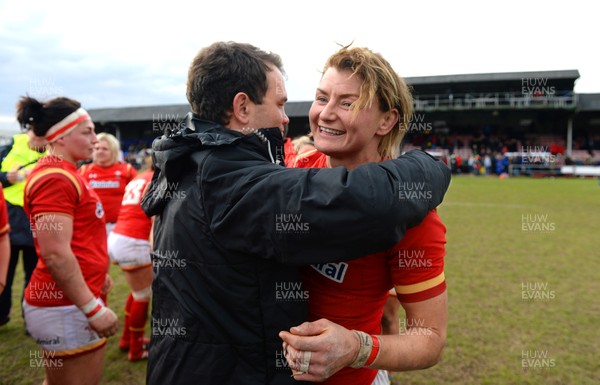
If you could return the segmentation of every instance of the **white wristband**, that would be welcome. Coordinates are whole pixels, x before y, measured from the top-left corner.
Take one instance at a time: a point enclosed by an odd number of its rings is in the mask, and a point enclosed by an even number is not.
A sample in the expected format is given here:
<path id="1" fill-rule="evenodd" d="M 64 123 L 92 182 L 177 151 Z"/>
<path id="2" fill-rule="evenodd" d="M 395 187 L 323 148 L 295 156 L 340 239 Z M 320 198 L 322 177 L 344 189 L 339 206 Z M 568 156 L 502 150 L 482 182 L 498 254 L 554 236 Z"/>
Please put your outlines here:
<path id="1" fill-rule="evenodd" d="M 86 315 L 95 309 L 99 303 L 98 299 L 96 298 L 94 298 L 84 305 L 78 308 L 83 312 Z"/>
<path id="2" fill-rule="evenodd" d="M 88 318 L 88 322 L 91 322 L 103 316 L 108 310 L 109 309 L 103 306 L 98 312 L 91 317 Z"/>
<path id="3" fill-rule="evenodd" d="M 359 339 L 359 350 L 357 356 L 353 362 L 349 366 L 352 368 L 362 368 L 369 358 L 373 348 L 373 340 L 369 334 L 357 330 L 353 330 L 357 335 Z"/>

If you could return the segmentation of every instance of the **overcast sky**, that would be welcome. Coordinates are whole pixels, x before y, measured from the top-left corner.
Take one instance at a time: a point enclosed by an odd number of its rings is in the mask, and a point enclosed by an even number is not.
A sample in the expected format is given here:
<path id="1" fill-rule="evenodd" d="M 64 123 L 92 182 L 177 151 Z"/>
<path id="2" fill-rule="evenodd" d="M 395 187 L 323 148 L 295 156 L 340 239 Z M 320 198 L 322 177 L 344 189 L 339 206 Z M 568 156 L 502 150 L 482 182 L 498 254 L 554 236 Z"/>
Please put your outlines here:
<path id="1" fill-rule="evenodd" d="M 574 90 L 579 93 L 600 93 L 599 15 L 592 0 L 548 1 L 420 1 L 375 0 L 349 1 L 306 0 L 300 1 L 195 1 L 191 0 L 149 1 L 106 0 L 92 3 L 67 0 L 37 1 L 0 0 L 0 130 L 15 129 L 15 104 L 19 97 L 26 94 L 43 99 L 63 95 L 80 100 L 85 108 L 140 106 L 186 103 L 185 86 L 188 65 L 199 49 L 221 39 L 247 42 L 282 55 L 287 75 L 287 90 L 290 101 L 312 100 L 319 78 L 319 70 L 328 56 L 338 49 L 337 43 L 366 46 L 386 57 L 400 75 L 405 77 L 459 74 L 577 69 L 581 73 Z"/>

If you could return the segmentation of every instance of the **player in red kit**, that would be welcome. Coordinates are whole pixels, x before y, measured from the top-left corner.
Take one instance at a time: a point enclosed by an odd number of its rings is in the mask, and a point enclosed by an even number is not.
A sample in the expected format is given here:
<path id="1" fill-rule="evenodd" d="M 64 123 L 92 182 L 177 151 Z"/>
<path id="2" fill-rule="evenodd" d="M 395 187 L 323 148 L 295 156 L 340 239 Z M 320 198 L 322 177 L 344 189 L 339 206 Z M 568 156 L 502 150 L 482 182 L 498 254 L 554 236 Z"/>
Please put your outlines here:
<path id="1" fill-rule="evenodd" d="M 112 135 L 108 133 L 101 133 L 97 135 L 98 141 L 94 147 L 93 162 L 80 167 L 79 171 L 84 178 L 88 183 L 96 192 L 100 198 L 105 211 L 107 227 L 107 234 L 109 234 L 117 220 L 121 203 L 126 185 L 138 174 L 131 164 L 118 161 L 120 146 L 118 140 Z"/>
<path id="2" fill-rule="evenodd" d="M 10 242 L 8 234 L 10 231 L 10 227 L 8 219 L 7 208 L 2 188 L 0 186 L 0 294 L 3 292 L 6 285 L 7 274 L 10 255 Z"/>
<path id="3" fill-rule="evenodd" d="M 319 381 L 327 378 L 326 384 L 340 384 L 378 385 L 389 384 L 387 373 L 383 369 L 399 371 L 428 368 L 439 361 L 446 337 L 447 297 L 444 273 L 445 227 L 434 209 L 418 226 L 409 229 L 402 240 L 392 248 L 351 261 L 313 265 L 303 270 L 303 282 L 309 294 L 309 322 L 281 333 L 289 364 L 296 379 L 302 381 Z M 297 156 L 291 165 L 297 167 L 343 167 L 351 169 L 368 162 L 378 162 L 395 157 L 412 111 L 412 98 L 406 84 L 380 55 L 363 48 L 345 48 L 329 58 L 309 114 L 311 131 L 316 149 Z M 383 309 L 392 287 L 406 313 L 403 332 L 395 335 L 380 335 Z M 408 183 L 398 185 L 398 199 L 429 199 L 427 186 Z M 326 372 L 333 365 L 324 352 L 333 341 L 349 354 L 336 362 L 338 373 Z"/>
<path id="4" fill-rule="evenodd" d="M 28 331 L 50 364 L 46 365 L 45 384 L 69 384 L 74 383 L 99 384 L 101 380 L 106 338 L 116 333 L 118 326 L 116 315 L 99 299 L 107 288 L 109 263 L 107 249 L 103 206 L 94 190 L 90 188 L 76 169 L 77 162 L 90 158 L 97 140 L 94 130 L 94 125 L 88 114 L 77 101 L 61 97 L 42 103 L 30 97 L 23 97 L 18 106 L 18 120 L 30 122 L 35 134 L 46 138 L 48 155 L 40 159 L 30 174 L 25 187 L 24 208 L 30 220 L 36 249 L 40 258 L 25 292 L 24 311 Z"/>
<path id="5" fill-rule="evenodd" d="M 110 257 L 123 271 L 131 290 L 126 301 L 125 310 L 125 317 L 123 331 L 119 344 L 120 349 L 128 352 L 128 361 L 136 361 L 147 358 L 147 351 L 144 347 L 144 330 L 146 325 L 149 302 L 151 294 L 152 275 L 150 234 L 152 225 L 152 221 L 143 211 L 140 205 L 142 198 L 146 192 L 153 175 L 151 155 L 147 155 L 144 160 L 146 170 L 139 173 L 126 187 L 116 225 L 108 237 L 108 248 Z"/>

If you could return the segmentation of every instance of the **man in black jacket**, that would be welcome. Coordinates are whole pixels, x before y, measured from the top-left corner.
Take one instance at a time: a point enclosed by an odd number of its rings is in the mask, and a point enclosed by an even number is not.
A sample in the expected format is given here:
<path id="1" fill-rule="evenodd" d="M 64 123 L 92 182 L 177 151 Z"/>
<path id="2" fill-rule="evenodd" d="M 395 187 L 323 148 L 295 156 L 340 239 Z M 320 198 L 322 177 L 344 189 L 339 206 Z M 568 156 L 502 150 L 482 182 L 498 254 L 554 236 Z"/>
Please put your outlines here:
<path id="1" fill-rule="evenodd" d="M 147 384 L 297 384 L 290 376 L 278 333 L 306 320 L 307 293 L 302 289 L 298 266 L 352 259 L 389 248 L 402 237 L 407 228 L 417 224 L 441 202 L 450 180 L 450 173 L 445 165 L 421 151 L 414 151 L 395 160 L 363 165 L 351 171 L 342 168 L 326 169 L 287 169 L 283 167 L 283 127 L 290 121 L 283 110 L 287 99 L 280 57 L 247 44 L 220 42 L 205 48 L 199 52 L 189 69 L 187 95 L 192 111 L 175 131 L 167 133 L 153 143 L 155 170 L 154 179 L 142 205 L 148 215 L 155 215 L 153 264 L 155 276 L 153 284 L 152 336 L 147 375 Z M 399 199 L 399 186 L 406 181 L 423 184 L 431 192 L 429 200 Z"/>

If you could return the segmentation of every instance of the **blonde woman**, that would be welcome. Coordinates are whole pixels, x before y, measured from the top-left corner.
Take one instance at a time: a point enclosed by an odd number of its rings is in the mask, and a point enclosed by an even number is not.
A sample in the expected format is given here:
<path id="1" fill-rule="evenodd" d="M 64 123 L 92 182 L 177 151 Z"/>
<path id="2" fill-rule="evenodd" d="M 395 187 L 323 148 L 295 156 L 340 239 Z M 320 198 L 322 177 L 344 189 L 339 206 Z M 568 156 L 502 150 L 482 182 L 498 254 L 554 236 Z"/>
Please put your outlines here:
<path id="1" fill-rule="evenodd" d="M 421 369 L 434 365 L 440 359 L 446 336 L 447 296 L 444 274 L 445 228 L 434 209 L 419 225 L 408 230 L 403 239 L 392 248 L 347 262 L 319 264 L 303 269 L 303 282 L 309 293 L 309 322 L 281 334 L 285 344 L 289 365 L 298 381 L 319 381 L 329 377 L 325 384 L 390 384 L 384 369 L 397 371 Z M 316 149 L 297 156 L 295 167 L 342 167 L 352 169 L 369 162 L 379 162 L 397 157 L 399 145 L 412 112 L 412 100 L 410 89 L 381 55 L 364 48 L 344 47 L 328 59 L 309 114 L 310 127 Z M 395 288 L 397 299 L 406 312 L 406 331 L 399 335 L 381 335 L 381 323 L 383 310 L 391 288 Z M 427 199 L 431 193 L 426 185 L 401 181 L 399 188 L 399 199 Z M 337 351 L 326 350 L 337 345 Z"/>
<path id="2" fill-rule="evenodd" d="M 94 146 L 93 161 L 91 164 L 83 165 L 79 170 L 80 174 L 87 180 L 91 188 L 95 190 L 102 202 L 106 215 L 106 224 L 107 233 L 109 235 L 116 222 L 124 193 L 126 185 L 138 174 L 131 164 L 119 162 L 120 145 L 117 139 L 112 134 L 106 133 L 101 133 L 97 135 L 98 141 Z"/>

